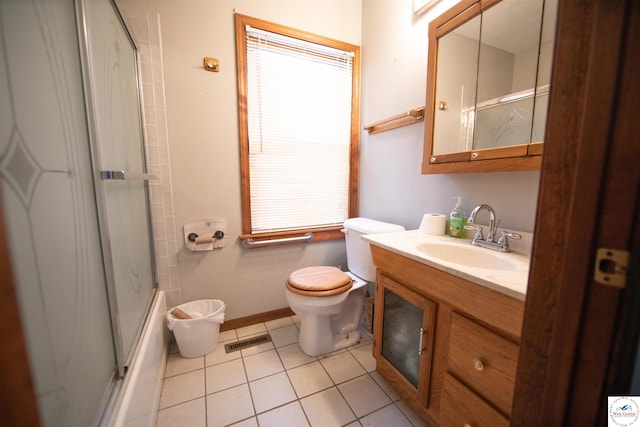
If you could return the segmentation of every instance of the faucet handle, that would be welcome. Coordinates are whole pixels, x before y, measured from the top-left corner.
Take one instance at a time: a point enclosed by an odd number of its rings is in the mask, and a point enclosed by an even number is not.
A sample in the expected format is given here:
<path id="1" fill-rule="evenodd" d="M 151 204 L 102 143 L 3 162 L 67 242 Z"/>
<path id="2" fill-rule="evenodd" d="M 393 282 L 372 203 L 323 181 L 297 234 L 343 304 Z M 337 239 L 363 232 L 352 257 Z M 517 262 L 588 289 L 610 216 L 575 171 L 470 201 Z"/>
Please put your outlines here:
<path id="1" fill-rule="evenodd" d="M 503 245 L 506 249 L 507 248 L 509 247 L 508 240 L 506 239 L 510 238 L 515 240 L 519 240 L 521 239 L 521 235 L 507 231 L 503 231 L 501 232 L 501 236 L 497 242 L 499 245 Z"/>
<path id="2" fill-rule="evenodd" d="M 471 230 L 475 231 L 475 234 L 473 238 L 475 240 L 484 240 L 483 229 L 481 226 L 477 225 L 472 225 L 467 223 L 464 227 L 467 230 Z"/>

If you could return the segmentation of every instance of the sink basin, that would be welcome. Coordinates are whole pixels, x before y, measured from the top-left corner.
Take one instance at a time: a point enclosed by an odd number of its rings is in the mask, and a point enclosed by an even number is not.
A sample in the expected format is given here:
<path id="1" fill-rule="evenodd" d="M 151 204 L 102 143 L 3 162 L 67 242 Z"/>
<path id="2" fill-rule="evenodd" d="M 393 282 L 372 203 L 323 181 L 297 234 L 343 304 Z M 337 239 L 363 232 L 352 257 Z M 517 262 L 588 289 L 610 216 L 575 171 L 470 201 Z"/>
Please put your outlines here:
<path id="1" fill-rule="evenodd" d="M 487 249 L 461 244 L 454 244 L 442 242 L 430 242 L 421 244 L 416 247 L 418 251 L 429 257 L 445 262 L 471 267 L 496 270 L 514 270 L 521 269 L 520 264 L 510 259 L 508 254 L 493 252 Z"/>

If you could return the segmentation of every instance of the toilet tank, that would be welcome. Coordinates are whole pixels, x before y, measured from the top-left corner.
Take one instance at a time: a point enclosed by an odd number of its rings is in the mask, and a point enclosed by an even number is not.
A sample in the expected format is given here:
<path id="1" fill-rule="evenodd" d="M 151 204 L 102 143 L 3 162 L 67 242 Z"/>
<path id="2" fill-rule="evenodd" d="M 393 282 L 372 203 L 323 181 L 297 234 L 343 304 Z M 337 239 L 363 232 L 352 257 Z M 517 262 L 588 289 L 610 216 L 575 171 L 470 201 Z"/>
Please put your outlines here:
<path id="1" fill-rule="evenodd" d="M 344 220 L 344 228 L 346 245 L 347 261 L 349 271 L 359 277 L 369 282 L 375 282 L 376 277 L 376 273 L 371 254 L 369 242 L 361 239 L 362 235 L 369 234 L 405 231 L 404 227 L 394 224 L 374 220 L 366 218 L 358 217 Z"/>

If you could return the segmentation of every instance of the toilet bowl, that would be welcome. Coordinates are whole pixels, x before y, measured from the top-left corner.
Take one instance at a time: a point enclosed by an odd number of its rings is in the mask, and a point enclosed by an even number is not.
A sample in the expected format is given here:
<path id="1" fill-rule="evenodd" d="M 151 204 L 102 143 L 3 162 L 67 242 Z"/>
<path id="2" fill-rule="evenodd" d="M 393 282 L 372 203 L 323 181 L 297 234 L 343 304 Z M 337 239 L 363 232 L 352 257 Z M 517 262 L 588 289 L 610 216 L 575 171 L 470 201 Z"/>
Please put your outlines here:
<path id="1" fill-rule="evenodd" d="M 287 279 L 285 293 L 290 307 L 300 318 L 300 330 L 298 340 L 300 347 L 307 355 L 316 356 L 350 346 L 358 342 L 360 338 L 359 326 L 368 284 L 375 282 L 375 270 L 368 243 L 360 238 L 364 234 L 400 231 L 405 229 L 401 226 L 363 218 L 351 218 L 344 221 L 344 228 L 347 253 L 347 264 L 350 271 L 344 272 L 333 266 L 317 266 L 302 268 L 291 273 Z"/>

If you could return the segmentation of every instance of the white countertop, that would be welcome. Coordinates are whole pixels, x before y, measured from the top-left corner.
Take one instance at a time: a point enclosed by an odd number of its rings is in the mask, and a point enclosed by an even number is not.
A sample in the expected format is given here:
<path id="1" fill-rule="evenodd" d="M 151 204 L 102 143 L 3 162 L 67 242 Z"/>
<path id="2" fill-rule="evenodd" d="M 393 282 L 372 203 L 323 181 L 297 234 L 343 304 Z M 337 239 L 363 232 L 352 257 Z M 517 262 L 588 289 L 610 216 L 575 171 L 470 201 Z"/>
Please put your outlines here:
<path id="1" fill-rule="evenodd" d="M 365 235 L 362 237 L 372 244 L 416 261 L 502 293 L 524 301 L 526 293 L 530 260 L 529 256 L 513 251 L 508 253 L 504 253 L 470 245 L 469 239 L 458 239 L 447 236 L 435 236 L 427 235 L 417 230 Z M 419 250 L 417 246 L 431 242 L 440 242 L 455 245 L 463 245 L 473 250 L 490 252 L 494 256 L 508 260 L 511 266 L 510 270 L 482 268 L 449 262 L 427 255 Z"/>

